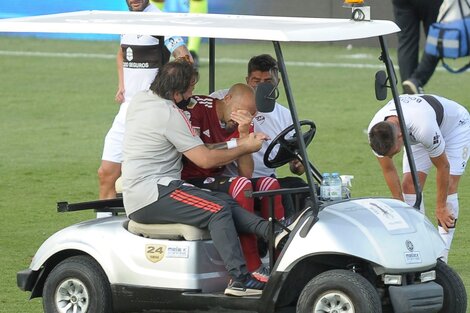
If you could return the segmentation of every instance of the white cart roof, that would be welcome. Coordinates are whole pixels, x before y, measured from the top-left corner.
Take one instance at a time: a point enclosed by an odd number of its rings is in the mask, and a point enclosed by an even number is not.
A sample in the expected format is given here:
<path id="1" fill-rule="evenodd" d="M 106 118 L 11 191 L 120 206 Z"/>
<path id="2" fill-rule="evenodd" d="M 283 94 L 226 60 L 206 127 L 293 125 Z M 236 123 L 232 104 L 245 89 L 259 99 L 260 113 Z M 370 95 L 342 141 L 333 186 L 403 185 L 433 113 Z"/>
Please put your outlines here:
<path id="1" fill-rule="evenodd" d="M 390 21 L 375 20 L 358 22 L 346 19 L 283 17 L 276 17 L 244 15 L 207 14 L 131 12 L 109 11 L 81 11 L 75 12 L 18 18 L 0 19 L 0 32 L 34 32 L 57 33 L 126 34 L 181 36 L 189 36 L 213 38 L 242 39 L 277 41 L 313 42 L 347 40 L 373 37 L 394 33 L 400 30 L 396 24 Z"/>

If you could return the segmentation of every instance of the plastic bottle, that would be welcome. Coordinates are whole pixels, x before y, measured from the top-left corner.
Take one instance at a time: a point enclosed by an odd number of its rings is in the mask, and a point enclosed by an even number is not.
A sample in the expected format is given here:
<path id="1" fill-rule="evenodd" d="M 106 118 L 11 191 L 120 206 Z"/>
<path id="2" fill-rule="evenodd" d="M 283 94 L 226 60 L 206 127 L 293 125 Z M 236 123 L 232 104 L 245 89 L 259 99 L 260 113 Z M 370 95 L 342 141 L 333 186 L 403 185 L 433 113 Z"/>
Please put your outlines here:
<path id="1" fill-rule="evenodd" d="M 351 197 L 351 189 L 352 185 L 351 180 L 355 178 L 354 177 L 353 175 L 340 175 L 340 176 L 342 183 L 342 198 L 345 199 L 350 199 Z"/>
<path id="2" fill-rule="evenodd" d="M 325 201 L 328 200 L 330 200 L 330 179 L 331 181 L 330 174 L 328 173 L 323 173 L 322 175 L 322 179 L 320 187 L 320 198 Z"/>
<path id="3" fill-rule="evenodd" d="M 342 183 L 341 178 L 340 178 L 338 173 L 332 173 L 331 177 L 330 190 L 330 199 L 334 201 L 337 200 L 341 200 L 342 198 Z"/>

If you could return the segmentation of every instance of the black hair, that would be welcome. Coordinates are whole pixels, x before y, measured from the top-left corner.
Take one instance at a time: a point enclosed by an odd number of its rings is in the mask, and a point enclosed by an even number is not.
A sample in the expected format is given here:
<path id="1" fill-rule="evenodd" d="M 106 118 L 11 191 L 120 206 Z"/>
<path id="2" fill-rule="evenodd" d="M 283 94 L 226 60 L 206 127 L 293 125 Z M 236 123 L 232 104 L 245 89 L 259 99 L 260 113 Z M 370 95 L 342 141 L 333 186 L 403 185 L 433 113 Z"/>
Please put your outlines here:
<path id="1" fill-rule="evenodd" d="M 188 62 L 187 59 L 179 58 L 166 64 L 160 68 L 156 77 L 149 88 L 159 96 L 168 100 L 173 100 L 173 94 L 176 92 L 182 94 L 184 94 L 192 85 L 198 82 L 199 74 L 192 63 Z"/>
<path id="2" fill-rule="evenodd" d="M 263 72 L 272 71 L 278 72 L 278 66 L 277 62 L 271 55 L 267 54 L 260 54 L 262 55 L 255 56 L 250 59 L 248 65 L 248 75 L 255 71 L 259 71 Z"/>
<path id="3" fill-rule="evenodd" d="M 369 144 L 372 149 L 379 155 L 383 156 L 387 155 L 390 151 L 396 144 L 395 135 L 395 130 L 392 124 L 384 121 L 383 121 L 374 125 L 371 129 L 369 133 Z"/>

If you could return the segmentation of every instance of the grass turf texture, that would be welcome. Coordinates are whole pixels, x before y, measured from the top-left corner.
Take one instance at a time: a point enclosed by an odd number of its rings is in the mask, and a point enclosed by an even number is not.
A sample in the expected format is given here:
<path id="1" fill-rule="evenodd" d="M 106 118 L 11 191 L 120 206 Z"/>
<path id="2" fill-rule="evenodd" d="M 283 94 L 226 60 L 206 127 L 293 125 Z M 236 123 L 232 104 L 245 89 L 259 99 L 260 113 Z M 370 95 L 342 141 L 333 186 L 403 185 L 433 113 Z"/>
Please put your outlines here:
<path id="1" fill-rule="evenodd" d="M 114 102 L 117 80 L 114 56 L 118 46 L 117 42 L 60 41 L 23 38 L 0 37 L 0 92 L 2 105 L 0 119 L 0 210 L 3 216 L 0 222 L 0 265 L 0 312 L 12 313 L 42 312 L 41 299 L 28 300 L 29 294 L 20 291 L 16 286 L 16 272 L 28 267 L 32 257 L 41 243 L 56 231 L 71 224 L 95 217 L 94 211 L 56 214 L 56 201 L 80 202 L 98 199 L 98 186 L 96 172 L 99 165 L 104 137 L 119 107 Z M 317 134 L 309 148 L 310 160 L 322 171 L 354 175 L 352 196 L 390 196 L 378 164 L 368 147 L 365 130 L 374 113 L 386 102 L 375 101 L 373 77 L 380 66 L 378 48 L 361 48 L 345 49 L 346 45 L 299 45 L 289 44 L 282 47 L 300 119 L 313 120 L 317 126 Z M 230 42 L 217 46 L 216 53 L 219 60 L 216 75 L 216 88 L 226 88 L 236 82 L 244 82 L 247 61 L 251 56 L 262 53 L 274 53 L 271 44 Z M 459 272 L 470 292 L 469 238 L 470 234 L 470 178 L 468 173 L 462 177 L 460 187 L 460 218 L 450 257 L 450 265 Z M 466 87 L 470 85 L 470 74 L 453 75 L 443 71 L 437 71 L 425 91 L 448 97 L 470 107 L 470 96 Z M 194 94 L 208 94 L 207 48 L 204 44 L 201 51 L 201 77 Z M 424 195 L 428 215 L 434 222 L 435 178 L 433 172 L 428 179 Z M 36 52 L 65 53 L 61 56 L 34 55 Z M 367 64 L 366 68 L 354 68 L 344 64 Z M 281 176 L 288 175 L 287 167 L 282 167 L 279 172 Z M 281 88 L 280 102 L 286 104 L 284 92 Z M 89 58 L 75 54 L 97 54 Z M 28 55 L 16 55 L 19 50 Z M 396 64 L 396 58 L 392 49 L 392 57 Z"/>

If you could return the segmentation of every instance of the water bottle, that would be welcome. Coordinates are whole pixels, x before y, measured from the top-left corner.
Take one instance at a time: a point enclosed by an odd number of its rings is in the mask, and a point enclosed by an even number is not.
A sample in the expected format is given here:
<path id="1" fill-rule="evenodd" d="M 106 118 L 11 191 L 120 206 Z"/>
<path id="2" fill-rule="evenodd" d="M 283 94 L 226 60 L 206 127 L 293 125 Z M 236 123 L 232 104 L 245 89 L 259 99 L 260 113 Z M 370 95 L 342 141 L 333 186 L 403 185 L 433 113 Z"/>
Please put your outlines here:
<path id="1" fill-rule="evenodd" d="M 342 198 L 342 183 L 341 178 L 340 178 L 338 173 L 332 173 L 330 181 L 331 181 L 330 184 L 329 189 L 330 187 L 330 199 L 334 201 L 343 199 Z"/>
<path id="2" fill-rule="evenodd" d="M 320 198 L 325 201 L 328 200 L 330 200 L 330 174 L 328 173 L 323 173 L 320 188 Z"/>

